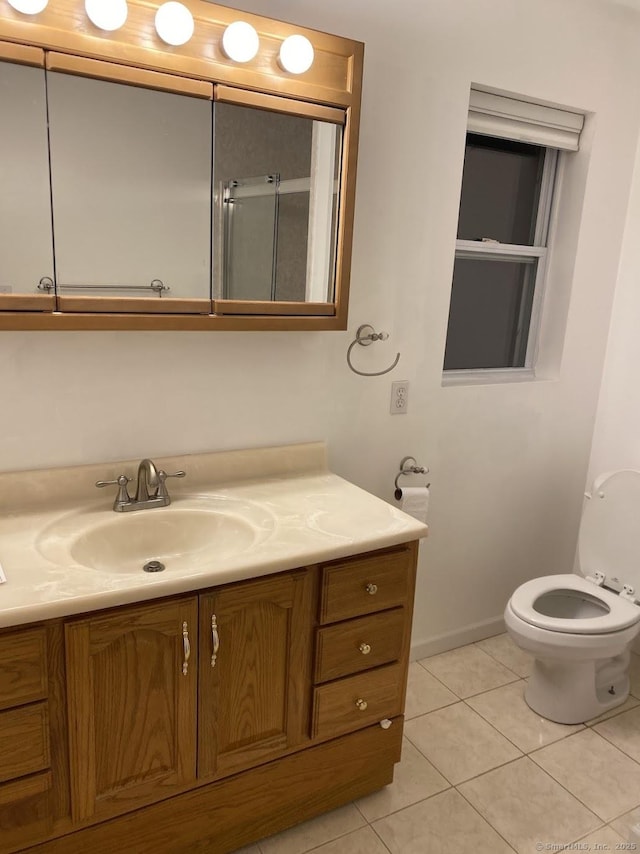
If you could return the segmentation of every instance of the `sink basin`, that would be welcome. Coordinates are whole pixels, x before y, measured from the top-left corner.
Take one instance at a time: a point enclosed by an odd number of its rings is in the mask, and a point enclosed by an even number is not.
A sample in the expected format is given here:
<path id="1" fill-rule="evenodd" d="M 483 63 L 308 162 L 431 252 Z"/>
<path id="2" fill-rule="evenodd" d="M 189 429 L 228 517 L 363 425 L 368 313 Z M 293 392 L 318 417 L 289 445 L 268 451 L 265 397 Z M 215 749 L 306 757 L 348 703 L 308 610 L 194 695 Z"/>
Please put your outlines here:
<path id="1" fill-rule="evenodd" d="M 221 497 L 178 499 L 170 507 L 122 513 L 104 510 L 72 513 L 63 517 L 43 531 L 36 541 L 36 547 L 45 558 L 62 565 L 80 565 L 90 569 L 112 573 L 138 573 L 148 562 L 160 562 L 168 570 L 200 571 L 208 567 L 215 567 L 216 560 L 239 554 L 267 538 L 275 529 L 275 520 L 267 510 L 251 502 Z"/>

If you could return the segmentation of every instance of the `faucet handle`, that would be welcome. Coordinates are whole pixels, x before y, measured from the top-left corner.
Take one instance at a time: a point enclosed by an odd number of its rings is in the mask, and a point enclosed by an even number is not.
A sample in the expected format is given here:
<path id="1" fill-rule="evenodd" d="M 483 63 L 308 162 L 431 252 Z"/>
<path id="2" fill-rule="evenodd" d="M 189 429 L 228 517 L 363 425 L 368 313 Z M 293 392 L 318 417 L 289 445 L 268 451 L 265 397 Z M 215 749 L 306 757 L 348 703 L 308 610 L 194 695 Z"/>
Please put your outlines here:
<path id="1" fill-rule="evenodd" d="M 111 485 L 119 485 L 119 490 L 115 503 L 120 504 L 129 503 L 131 500 L 127 489 L 127 485 L 132 479 L 123 474 L 118 477 L 117 479 L 108 481 L 97 481 L 95 485 L 96 487 L 101 488 Z"/>
<path id="2" fill-rule="evenodd" d="M 166 486 L 166 479 L 174 477 L 177 478 L 182 478 L 186 476 L 186 472 L 181 470 L 174 473 L 167 473 L 163 470 L 158 470 L 158 479 L 159 483 L 156 497 L 169 499 L 169 497 Z"/>

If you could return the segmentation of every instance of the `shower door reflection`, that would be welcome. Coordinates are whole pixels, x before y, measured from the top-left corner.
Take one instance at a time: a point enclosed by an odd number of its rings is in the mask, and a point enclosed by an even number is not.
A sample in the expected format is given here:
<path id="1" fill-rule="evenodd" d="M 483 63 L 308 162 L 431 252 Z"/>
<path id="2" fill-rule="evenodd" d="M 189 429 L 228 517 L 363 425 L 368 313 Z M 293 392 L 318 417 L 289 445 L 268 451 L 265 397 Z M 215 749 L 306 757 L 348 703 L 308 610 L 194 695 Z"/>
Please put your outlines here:
<path id="1" fill-rule="evenodd" d="M 275 174 L 251 178 L 233 178 L 224 184 L 224 298 L 238 300 L 275 300 L 277 234 L 278 220 L 278 187 L 280 176 Z"/>

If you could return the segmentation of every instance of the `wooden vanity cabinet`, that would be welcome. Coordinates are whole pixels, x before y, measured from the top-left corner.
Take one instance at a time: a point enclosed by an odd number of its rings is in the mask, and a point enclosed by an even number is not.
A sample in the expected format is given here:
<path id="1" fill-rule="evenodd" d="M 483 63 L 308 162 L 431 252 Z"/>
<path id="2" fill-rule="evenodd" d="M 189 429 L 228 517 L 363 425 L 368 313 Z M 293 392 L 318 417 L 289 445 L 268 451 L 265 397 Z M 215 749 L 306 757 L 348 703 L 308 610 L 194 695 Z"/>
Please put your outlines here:
<path id="1" fill-rule="evenodd" d="M 14 850 L 19 845 L 26 845 L 48 835 L 53 825 L 54 804 L 52 794 L 52 776 L 49 769 L 51 759 L 49 729 L 47 646 L 46 629 L 37 627 L 0 634 L 0 850 Z"/>
<path id="2" fill-rule="evenodd" d="M 198 778 L 220 777 L 252 767 L 282 754 L 308 739 L 310 653 L 312 638 L 312 574 L 309 569 L 223 587 L 200 596 L 200 664 Z"/>
<path id="3" fill-rule="evenodd" d="M 409 546 L 335 562 L 321 566 L 319 615 L 314 676 L 312 734 L 313 738 L 326 738 L 358 730 L 365 726 L 401 715 L 404 707 L 415 582 L 415 547 Z"/>
<path id="4" fill-rule="evenodd" d="M 132 607 L 67 623 L 65 629 L 69 710 L 72 818 L 77 822 L 110 817 L 183 790 L 198 778 L 221 777 L 272 759 L 308 738 L 308 691 L 310 662 L 312 581 L 309 569 L 231 585 L 191 597 Z"/>
<path id="5" fill-rule="evenodd" d="M 12 726 L 42 726 L 42 747 L 30 735 L 12 772 L 16 778 L 0 784 L 0 854 L 27 851 L 32 854 L 112 854 L 116 850 L 176 854 L 189 850 L 223 854 L 367 794 L 392 781 L 394 764 L 399 761 L 417 553 L 417 542 L 347 559 L 230 584 L 209 590 L 65 619 L 62 656 L 62 623 L 55 620 L 57 636 L 48 627 L 0 632 L 0 645 L 21 639 L 22 658 L 0 657 L 0 740 L 5 702 Z M 47 684 L 45 648 L 37 646 L 45 636 L 59 639 L 48 647 L 49 673 Z"/>
<path id="6" fill-rule="evenodd" d="M 133 607 L 124 607 L 113 612 L 70 622 L 65 626 L 72 818 L 75 822 L 102 818 L 130 810 L 178 791 L 196 779 L 197 598 L 193 596 Z"/>

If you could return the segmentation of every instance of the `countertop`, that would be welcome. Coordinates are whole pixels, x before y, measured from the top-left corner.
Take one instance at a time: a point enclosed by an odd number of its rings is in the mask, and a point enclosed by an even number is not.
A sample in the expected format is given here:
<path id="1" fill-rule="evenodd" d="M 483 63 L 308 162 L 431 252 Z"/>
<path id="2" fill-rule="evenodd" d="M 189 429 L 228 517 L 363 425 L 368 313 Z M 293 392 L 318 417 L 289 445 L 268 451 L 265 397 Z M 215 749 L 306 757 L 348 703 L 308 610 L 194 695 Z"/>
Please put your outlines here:
<path id="1" fill-rule="evenodd" d="M 187 478 L 168 482 L 172 503 L 169 507 L 114 514 L 112 507 L 116 487 L 98 492 L 93 485 L 97 479 L 112 479 L 123 473 L 133 477 L 139 461 L 132 461 L 37 471 L 0 474 L 0 563 L 8 580 L 0 585 L 0 627 L 14 626 L 188 592 L 401 544 L 427 535 L 428 526 L 327 470 L 326 450 L 322 442 L 278 447 L 154 459 L 157 466 L 168 471 L 185 469 Z M 210 545 L 193 563 L 168 556 L 164 572 L 116 571 L 92 568 L 72 560 L 70 548 L 86 525 L 132 525 L 134 518 L 149 513 L 159 522 L 172 514 L 209 503 L 233 516 L 235 508 L 249 509 L 254 533 L 238 552 L 217 554 L 214 534 Z M 149 559 L 160 557 L 149 552 Z"/>

